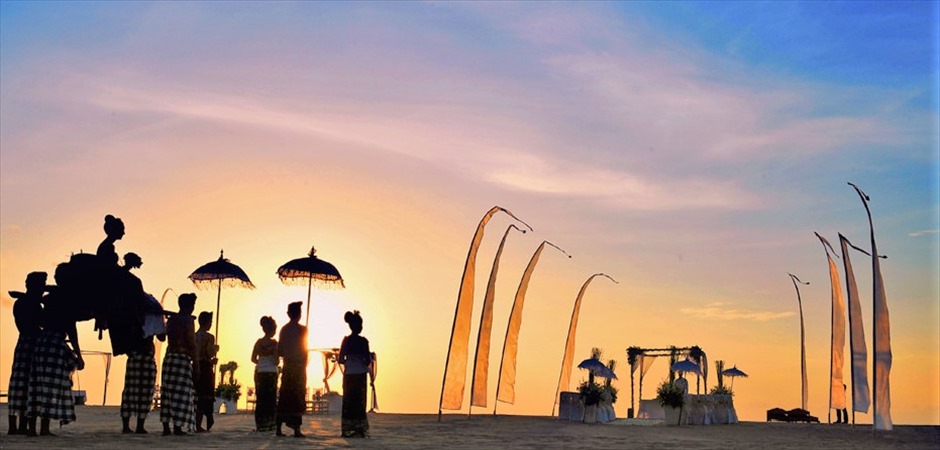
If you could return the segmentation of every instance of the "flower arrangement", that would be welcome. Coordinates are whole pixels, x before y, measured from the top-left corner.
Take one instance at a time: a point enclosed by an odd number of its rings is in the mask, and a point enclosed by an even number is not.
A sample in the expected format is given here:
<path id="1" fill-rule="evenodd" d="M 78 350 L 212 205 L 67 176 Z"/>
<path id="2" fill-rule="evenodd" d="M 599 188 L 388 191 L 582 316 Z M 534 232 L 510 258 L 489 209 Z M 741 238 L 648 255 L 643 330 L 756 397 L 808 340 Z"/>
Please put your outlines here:
<path id="1" fill-rule="evenodd" d="M 664 381 L 657 389 L 657 398 L 661 406 L 665 407 L 682 408 L 685 400 L 683 391 L 680 387 L 669 381 Z"/>
<path id="2" fill-rule="evenodd" d="M 580 384 L 578 389 L 581 397 L 584 401 L 585 406 L 597 405 L 600 402 L 602 393 L 602 387 L 598 384 L 592 381 L 585 381 Z"/>
<path id="3" fill-rule="evenodd" d="M 734 395 L 732 390 L 730 389 L 726 386 L 720 385 L 722 386 L 717 386 L 713 387 L 710 391 L 710 394 L 715 395 Z"/>
<path id="4" fill-rule="evenodd" d="M 227 400 L 237 401 L 240 396 L 240 390 L 241 386 L 234 377 L 234 373 L 238 366 L 237 362 L 231 361 L 220 366 L 221 378 L 221 382 L 217 387 L 215 392 L 216 396 Z M 228 383 L 225 382 L 226 374 L 229 374 Z"/>

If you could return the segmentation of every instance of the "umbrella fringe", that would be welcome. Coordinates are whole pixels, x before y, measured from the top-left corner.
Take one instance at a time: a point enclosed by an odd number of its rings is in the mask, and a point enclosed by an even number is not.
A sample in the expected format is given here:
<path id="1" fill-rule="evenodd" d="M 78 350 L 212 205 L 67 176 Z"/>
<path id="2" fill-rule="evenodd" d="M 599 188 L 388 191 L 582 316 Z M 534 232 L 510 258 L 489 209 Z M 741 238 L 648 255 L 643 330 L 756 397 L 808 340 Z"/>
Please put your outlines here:
<path id="1" fill-rule="evenodd" d="M 196 287 L 203 290 L 213 289 L 217 289 L 218 287 L 219 278 L 211 278 L 211 275 L 204 278 L 198 275 L 191 275 L 190 278 Z M 240 288 L 255 289 L 255 286 L 250 282 L 234 278 L 226 278 L 221 280 L 223 287 L 234 288 Z"/>
<path id="2" fill-rule="evenodd" d="M 288 274 L 280 275 L 279 277 L 283 284 L 295 286 L 306 286 L 310 283 L 319 289 L 336 290 L 346 288 L 343 279 L 334 276 L 322 275 L 315 275 L 309 278 L 309 274 L 305 273 L 294 275 L 287 273 Z"/>

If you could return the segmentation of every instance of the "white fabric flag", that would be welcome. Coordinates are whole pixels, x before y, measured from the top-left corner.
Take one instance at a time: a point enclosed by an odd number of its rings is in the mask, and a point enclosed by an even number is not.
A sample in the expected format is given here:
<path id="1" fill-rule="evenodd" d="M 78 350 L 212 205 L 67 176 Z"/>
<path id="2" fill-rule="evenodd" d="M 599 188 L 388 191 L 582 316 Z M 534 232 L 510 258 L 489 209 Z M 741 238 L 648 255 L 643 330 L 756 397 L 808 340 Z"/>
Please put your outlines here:
<path id="1" fill-rule="evenodd" d="M 506 230 L 501 240 L 493 262 L 485 294 L 478 334 L 473 373 L 473 378 L 471 384 L 471 406 L 487 407 L 487 391 L 489 367 L 488 365 L 490 349 L 493 313 L 493 307 L 495 296 L 495 288 L 500 259 L 507 237 L 512 229 L 525 232 L 514 225 L 509 225 Z"/>
<path id="2" fill-rule="evenodd" d="M 497 387 L 497 401 L 513 404 L 515 396 L 514 388 L 516 377 L 516 361 L 518 349 L 518 338 L 521 327 L 524 304 L 528 285 L 541 254 L 546 244 L 550 245 L 559 250 L 564 251 L 547 241 L 543 241 L 538 247 L 531 258 L 524 272 L 517 290 L 510 316 L 502 353 L 499 379 Z"/>
<path id="3" fill-rule="evenodd" d="M 885 291 L 874 234 L 872 230 L 872 249 L 874 289 L 874 316 L 873 320 L 874 356 L 874 390 L 873 395 L 875 400 L 874 421 L 874 429 L 885 430 L 893 430 L 893 424 L 890 412 L 891 405 L 890 392 L 890 372 L 892 364 L 892 355 L 890 335 L 890 323 Z"/>
<path id="4" fill-rule="evenodd" d="M 872 393 L 874 402 L 873 421 L 875 430 L 891 430 L 893 425 L 890 413 L 890 371 L 892 363 L 892 356 L 890 340 L 890 323 L 885 291 L 871 213 L 868 203 L 869 197 L 854 184 L 849 183 L 858 193 L 866 210 L 870 226 L 873 287 L 873 349 L 874 355 L 873 366 Z"/>
<path id="5" fill-rule="evenodd" d="M 831 358 L 830 365 L 831 371 L 829 409 L 841 409 L 846 408 L 845 390 L 843 378 L 846 327 L 845 322 L 846 312 L 837 267 L 830 254 L 830 250 L 835 253 L 830 244 L 824 237 L 816 233 L 816 235 L 823 244 L 826 253 L 830 276 L 832 305 L 831 306 Z"/>
<path id="6" fill-rule="evenodd" d="M 843 259 L 846 283 L 846 295 L 848 306 L 849 333 L 851 356 L 853 399 L 853 411 L 868 413 L 870 402 L 869 386 L 867 372 L 867 348 L 862 313 L 857 285 L 849 253 L 850 242 L 844 236 L 839 234 Z"/>
<path id="7" fill-rule="evenodd" d="M 601 273 L 597 273 L 592 275 L 585 281 L 580 290 L 575 301 L 570 321 L 559 381 L 554 401 L 558 405 L 560 393 L 564 390 L 568 390 L 570 383 L 570 377 L 573 363 L 576 333 L 579 317 L 579 312 L 584 294 L 588 286 L 596 276 L 604 276 L 610 279 L 616 283 L 617 282 L 605 274 Z"/>

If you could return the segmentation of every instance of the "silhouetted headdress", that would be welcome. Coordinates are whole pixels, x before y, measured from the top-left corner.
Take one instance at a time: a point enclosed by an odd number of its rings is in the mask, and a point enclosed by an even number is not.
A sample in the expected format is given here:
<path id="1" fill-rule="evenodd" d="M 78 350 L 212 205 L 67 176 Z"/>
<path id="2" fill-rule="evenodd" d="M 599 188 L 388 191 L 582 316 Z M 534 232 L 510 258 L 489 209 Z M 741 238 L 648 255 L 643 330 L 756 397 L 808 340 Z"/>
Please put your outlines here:
<path id="1" fill-rule="evenodd" d="M 347 311 L 344 316 L 345 322 L 351 325 L 356 325 L 361 326 L 363 321 L 358 310 L 355 310 L 351 312 Z"/>
<path id="2" fill-rule="evenodd" d="M 111 235 L 120 230 L 124 230 L 124 224 L 122 220 L 113 216 L 109 214 L 105 216 L 104 230 L 106 234 Z"/>

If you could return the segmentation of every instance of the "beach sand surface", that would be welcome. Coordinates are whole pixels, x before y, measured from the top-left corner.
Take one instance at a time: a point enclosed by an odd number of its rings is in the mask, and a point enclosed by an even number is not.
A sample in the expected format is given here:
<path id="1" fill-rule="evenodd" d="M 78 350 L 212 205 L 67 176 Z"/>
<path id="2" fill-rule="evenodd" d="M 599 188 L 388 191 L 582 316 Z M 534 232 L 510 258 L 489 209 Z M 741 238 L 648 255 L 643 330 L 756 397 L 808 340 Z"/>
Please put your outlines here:
<path id="1" fill-rule="evenodd" d="M 880 432 L 873 436 L 871 426 L 748 422 L 731 425 L 668 427 L 654 421 L 624 420 L 606 424 L 585 424 L 562 421 L 547 417 L 478 415 L 468 419 L 466 415 L 445 414 L 440 424 L 436 415 L 376 413 L 369 416 L 372 437 L 365 439 L 347 439 L 340 437 L 340 418 L 338 414 L 306 415 L 303 426 L 304 438 L 278 437 L 271 433 L 254 432 L 254 414 L 246 412 L 218 416 L 212 432 L 185 436 L 162 436 L 158 410 L 151 414 L 147 422 L 148 435 L 122 434 L 118 406 L 78 406 L 77 421 L 59 428 L 55 423 L 52 431 L 58 436 L 33 438 L 6 435 L 5 425 L 0 440 L 1 449 L 120 449 L 133 450 L 166 449 L 283 449 L 299 448 L 430 449 L 544 449 L 548 448 L 584 450 L 637 448 L 642 449 L 748 449 L 763 448 L 786 449 L 940 449 L 940 426 L 896 426 L 892 432 Z M 7 416 L 6 404 L 0 406 L 0 415 Z"/>

